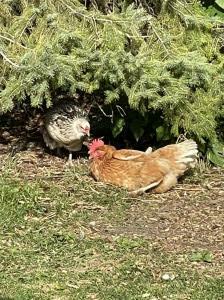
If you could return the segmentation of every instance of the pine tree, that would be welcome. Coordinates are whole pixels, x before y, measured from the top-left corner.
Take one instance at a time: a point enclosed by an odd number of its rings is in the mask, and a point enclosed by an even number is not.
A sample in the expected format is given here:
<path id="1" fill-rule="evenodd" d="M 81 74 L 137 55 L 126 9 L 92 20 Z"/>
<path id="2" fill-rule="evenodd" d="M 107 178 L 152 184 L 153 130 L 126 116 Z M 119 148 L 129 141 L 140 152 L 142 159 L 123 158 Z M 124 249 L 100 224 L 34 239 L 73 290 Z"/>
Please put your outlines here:
<path id="1" fill-rule="evenodd" d="M 30 102 L 32 107 L 49 106 L 54 102 L 56 96 L 62 93 L 70 96 L 81 92 L 87 95 L 100 95 L 103 105 L 112 107 L 114 111 L 112 133 L 117 137 L 125 127 L 131 130 L 137 141 L 150 128 L 158 140 L 168 140 L 183 134 L 196 139 L 203 148 L 207 147 L 208 157 L 223 165 L 223 160 L 218 156 L 223 138 L 219 135 L 224 113 L 224 67 L 223 50 L 223 27 L 221 19 L 208 16 L 200 3 L 180 0 L 149 1 L 113 0 L 84 1 L 74 0 L 32 0 L 2 0 L 0 15 L 0 34 L 1 76 L 0 87 L 1 91 L 0 110 L 3 114 L 22 102 Z M 154 121 L 154 114 L 160 118 Z"/>

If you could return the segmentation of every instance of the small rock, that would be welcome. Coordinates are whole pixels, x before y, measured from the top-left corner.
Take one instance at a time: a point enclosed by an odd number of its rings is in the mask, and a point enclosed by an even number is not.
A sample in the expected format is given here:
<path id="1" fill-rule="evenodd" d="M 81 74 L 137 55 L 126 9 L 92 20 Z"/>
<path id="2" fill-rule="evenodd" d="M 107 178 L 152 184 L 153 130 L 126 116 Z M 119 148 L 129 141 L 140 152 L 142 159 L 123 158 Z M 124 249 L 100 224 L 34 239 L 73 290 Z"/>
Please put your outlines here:
<path id="1" fill-rule="evenodd" d="M 164 274 L 161 276 L 162 280 L 167 281 L 171 280 L 171 281 L 175 279 L 175 276 L 172 274 L 164 273 L 166 274 Z"/>
<path id="2" fill-rule="evenodd" d="M 89 224 L 90 227 L 94 228 L 96 226 L 96 222 L 95 221 L 91 221 Z"/>

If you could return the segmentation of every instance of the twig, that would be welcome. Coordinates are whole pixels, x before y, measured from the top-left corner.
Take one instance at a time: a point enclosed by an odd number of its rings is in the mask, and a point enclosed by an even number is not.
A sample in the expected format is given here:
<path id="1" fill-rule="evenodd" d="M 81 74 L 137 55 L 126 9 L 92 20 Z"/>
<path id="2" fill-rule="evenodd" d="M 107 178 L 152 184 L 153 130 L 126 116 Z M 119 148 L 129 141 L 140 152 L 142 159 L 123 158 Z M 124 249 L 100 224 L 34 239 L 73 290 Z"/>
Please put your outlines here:
<path id="1" fill-rule="evenodd" d="M 1 38 L 11 42 L 18 45 L 23 48 L 26 49 L 30 49 L 24 46 L 18 42 L 14 40 L 13 40 L 10 38 L 6 37 L 2 35 L 0 35 Z"/>
<path id="2" fill-rule="evenodd" d="M 118 111 L 122 117 L 126 116 L 126 114 L 124 110 L 121 106 L 117 105 L 116 106 L 116 107 Z"/>
<path id="3" fill-rule="evenodd" d="M 122 199 L 127 200 L 132 200 L 145 203 L 152 203 L 152 204 L 158 201 L 161 201 L 161 199 L 154 199 L 156 198 L 152 199 L 143 199 L 139 197 L 125 197 Z"/>
<path id="4" fill-rule="evenodd" d="M 173 190 L 179 191 L 177 190 L 182 191 L 201 191 L 201 192 L 206 190 L 203 188 L 173 188 Z"/>
<path id="5" fill-rule="evenodd" d="M 36 13 L 34 13 L 29 19 L 27 22 L 20 35 L 20 38 L 22 36 L 26 29 L 29 24 L 36 15 Z"/>
<path id="6" fill-rule="evenodd" d="M 112 22 L 111 20 L 103 19 L 99 18 L 101 19 L 96 18 L 92 16 L 89 16 L 75 10 L 70 6 L 62 1 L 59 1 L 71 11 L 75 14 L 91 20 L 93 20 L 91 19 L 102 21 L 109 22 L 113 23 Z"/>
<path id="7" fill-rule="evenodd" d="M 184 5 L 181 1 L 177 0 L 178 3 L 182 6 L 183 6 L 184 9 L 191 15 L 192 15 L 192 11 L 190 11 L 187 7 L 185 3 Z M 173 8 L 175 9 L 174 6 Z"/>
<path id="8" fill-rule="evenodd" d="M 151 26 L 151 27 L 154 33 L 162 45 L 167 54 L 169 54 L 169 52 L 165 45 L 163 41 L 158 34 L 152 25 Z"/>
<path id="9" fill-rule="evenodd" d="M 17 68 L 21 67 L 17 64 L 13 62 L 1 51 L 0 50 L 0 55 L 9 63 L 13 66 Z"/>
<path id="10" fill-rule="evenodd" d="M 99 34 L 97 30 L 97 24 L 95 19 L 93 17 L 92 19 L 92 23 L 95 30 L 95 32 L 98 38 L 99 38 Z"/>
<path id="11" fill-rule="evenodd" d="M 131 23 L 134 21 L 130 20 L 131 21 L 123 20 L 115 20 L 102 18 L 98 18 L 94 16 L 89 16 L 80 12 L 79 12 L 75 10 L 70 6 L 67 4 L 63 2 L 65 1 L 60 1 L 60 2 L 75 14 L 91 20 L 94 19 L 95 21 L 99 21 L 113 23 L 113 22 L 116 23 L 127 23 L 127 22 Z"/>
<path id="12" fill-rule="evenodd" d="M 106 114 L 99 104 L 97 104 L 97 105 L 102 113 L 103 113 L 104 116 L 111 118 L 113 118 L 113 111 L 112 109 L 112 114 L 110 115 Z"/>
<path id="13" fill-rule="evenodd" d="M 180 134 L 177 139 L 176 141 L 176 145 L 177 144 L 186 140 L 187 140 L 187 136 L 186 138 L 187 132 L 183 133 L 185 134 Z"/>

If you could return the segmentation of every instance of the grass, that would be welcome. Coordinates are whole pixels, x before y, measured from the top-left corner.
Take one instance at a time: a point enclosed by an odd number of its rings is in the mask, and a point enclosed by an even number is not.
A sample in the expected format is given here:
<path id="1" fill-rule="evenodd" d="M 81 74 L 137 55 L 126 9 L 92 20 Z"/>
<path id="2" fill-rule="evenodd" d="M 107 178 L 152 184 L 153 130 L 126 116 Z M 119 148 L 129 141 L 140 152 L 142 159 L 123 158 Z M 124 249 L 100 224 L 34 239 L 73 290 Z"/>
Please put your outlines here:
<path id="1" fill-rule="evenodd" d="M 201 300 L 224 300 L 223 235 L 223 171 L 210 173 L 199 180 L 198 174 L 187 179 L 174 190 L 164 195 L 148 195 L 133 199 L 125 191 L 93 182 L 89 175 L 86 160 L 78 160 L 71 170 L 63 169 L 64 161 L 48 156 L 39 158 L 36 154 L 32 156 L 27 152 L 13 159 L 5 157 L 0 178 L 0 224 L 1 228 L 0 243 L 0 299 L 26 300 L 31 299 L 119 299 L 182 300 L 186 299 Z M 168 279 L 164 280 L 164 273 Z"/>

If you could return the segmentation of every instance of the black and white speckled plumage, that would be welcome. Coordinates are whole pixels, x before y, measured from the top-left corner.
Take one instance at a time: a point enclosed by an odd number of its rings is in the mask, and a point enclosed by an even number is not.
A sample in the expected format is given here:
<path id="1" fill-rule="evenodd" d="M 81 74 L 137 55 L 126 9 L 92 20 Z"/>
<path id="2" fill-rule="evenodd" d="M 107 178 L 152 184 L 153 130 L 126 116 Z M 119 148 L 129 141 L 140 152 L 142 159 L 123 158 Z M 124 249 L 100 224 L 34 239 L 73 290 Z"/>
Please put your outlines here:
<path id="1" fill-rule="evenodd" d="M 80 126 L 90 128 L 90 126 L 86 112 L 70 101 L 65 101 L 49 109 L 46 113 L 44 117 L 44 125 L 42 131 L 43 137 L 46 144 L 50 149 L 60 148 L 63 147 L 70 151 L 77 151 L 81 150 L 85 134 L 80 130 Z"/>

